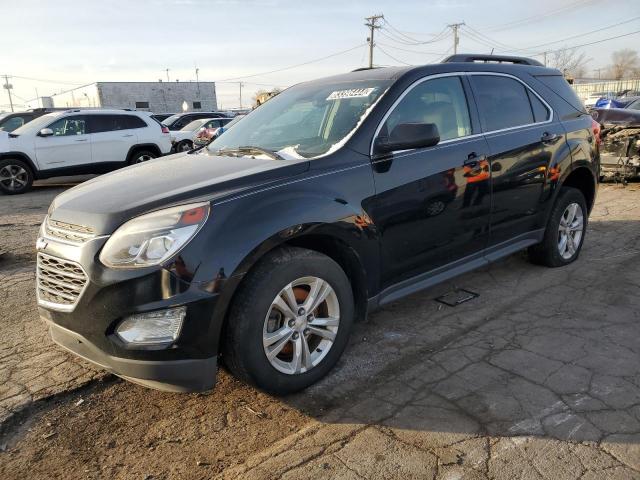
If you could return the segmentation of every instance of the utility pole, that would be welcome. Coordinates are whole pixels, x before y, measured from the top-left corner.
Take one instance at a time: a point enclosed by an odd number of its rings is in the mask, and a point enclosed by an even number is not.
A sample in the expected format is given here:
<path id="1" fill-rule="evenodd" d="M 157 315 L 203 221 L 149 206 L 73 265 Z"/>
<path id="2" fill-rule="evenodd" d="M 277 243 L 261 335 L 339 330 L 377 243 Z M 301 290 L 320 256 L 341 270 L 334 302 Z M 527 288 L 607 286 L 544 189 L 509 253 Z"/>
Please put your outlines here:
<path id="1" fill-rule="evenodd" d="M 195 70 L 196 79 L 197 87 L 197 94 L 199 98 L 200 96 L 199 77 L 199 67 L 198 69 L 196 65 Z"/>
<path id="2" fill-rule="evenodd" d="M 465 25 L 464 21 L 459 23 L 450 24 L 447 26 L 453 30 L 454 39 L 453 50 L 454 55 L 458 53 L 457 52 L 459 41 L 459 34 L 458 36 L 459 27 Z"/>
<path id="3" fill-rule="evenodd" d="M 367 21 L 364 25 L 370 28 L 370 32 L 368 40 L 369 46 L 369 68 L 373 68 L 373 60 L 374 38 L 374 31 L 379 28 L 382 28 L 376 23 L 380 20 L 384 19 L 384 15 L 380 14 L 381 15 L 374 15 L 370 17 L 365 18 L 366 22 Z"/>
<path id="4" fill-rule="evenodd" d="M 239 86 L 239 97 L 240 109 L 242 109 L 242 89 L 244 85 L 243 82 L 238 82 Z"/>
<path id="5" fill-rule="evenodd" d="M 167 82 L 170 82 L 169 76 L 169 72 L 170 70 L 171 69 L 167 68 L 165 70 L 167 78 Z"/>
<path id="6" fill-rule="evenodd" d="M 546 50 L 544 53 L 543 51 L 544 62 L 544 66 L 547 67 L 547 53 L 548 53 Z"/>
<path id="7" fill-rule="evenodd" d="M 600 68 L 596 68 L 598 69 L 593 69 L 597 72 L 598 76 L 598 80 L 602 79 L 601 78 L 601 71 L 604 69 Z"/>
<path id="8" fill-rule="evenodd" d="M 9 77 L 6 75 L 4 75 L 5 80 L 4 89 L 6 89 L 8 94 L 11 110 L 13 112 L 14 112 L 14 108 L 13 106 L 11 93 L 11 89 L 13 89 L 13 85 L 9 83 Z"/>

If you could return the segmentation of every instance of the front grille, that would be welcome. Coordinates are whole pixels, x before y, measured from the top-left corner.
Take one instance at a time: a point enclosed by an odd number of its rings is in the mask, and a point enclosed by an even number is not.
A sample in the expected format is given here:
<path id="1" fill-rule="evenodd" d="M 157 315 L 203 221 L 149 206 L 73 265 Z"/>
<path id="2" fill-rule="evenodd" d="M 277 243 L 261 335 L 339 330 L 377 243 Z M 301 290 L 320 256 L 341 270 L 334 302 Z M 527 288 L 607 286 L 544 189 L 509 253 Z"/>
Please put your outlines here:
<path id="1" fill-rule="evenodd" d="M 38 253 L 37 262 L 37 291 L 39 303 L 52 308 L 66 311 L 70 311 L 74 308 L 88 281 L 86 274 L 80 265 L 76 263 L 41 253 Z"/>
<path id="2" fill-rule="evenodd" d="M 45 234 L 49 237 L 65 240 L 76 243 L 83 243 L 96 237 L 95 231 L 93 228 L 85 226 L 72 224 L 54 220 L 47 218 L 45 222 Z"/>

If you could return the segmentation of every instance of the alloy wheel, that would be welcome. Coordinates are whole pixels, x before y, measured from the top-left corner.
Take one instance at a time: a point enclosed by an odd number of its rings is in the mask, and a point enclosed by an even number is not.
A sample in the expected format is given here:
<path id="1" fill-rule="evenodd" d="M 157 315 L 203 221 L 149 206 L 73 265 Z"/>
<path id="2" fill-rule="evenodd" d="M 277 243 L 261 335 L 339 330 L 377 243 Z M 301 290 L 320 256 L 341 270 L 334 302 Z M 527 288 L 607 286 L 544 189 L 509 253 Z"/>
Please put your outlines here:
<path id="1" fill-rule="evenodd" d="M 561 217 L 558 234 L 558 251 L 563 259 L 568 260 L 572 258 L 576 253 L 580 245 L 584 230 L 584 218 L 582 210 L 579 204 L 574 202 L 569 204 L 566 208 Z"/>
<path id="2" fill-rule="evenodd" d="M 29 174 L 21 165 L 4 165 L 0 171 L 0 183 L 6 188 L 11 191 L 17 191 L 22 189 L 27 185 L 29 178 Z"/>
<path id="3" fill-rule="evenodd" d="M 135 163 L 142 163 L 150 160 L 155 158 L 148 154 L 144 154 L 137 156 L 134 162 Z"/>
<path id="4" fill-rule="evenodd" d="M 297 279 L 283 288 L 274 299 L 265 318 L 263 330 L 263 346 L 265 355 L 273 367 L 283 373 L 293 375 L 307 372 L 319 364 L 326 356 L 334 343 L 340 323 L 340 309 L 337 296 L 330 284 L 321 278 L 311 276 Z"/>

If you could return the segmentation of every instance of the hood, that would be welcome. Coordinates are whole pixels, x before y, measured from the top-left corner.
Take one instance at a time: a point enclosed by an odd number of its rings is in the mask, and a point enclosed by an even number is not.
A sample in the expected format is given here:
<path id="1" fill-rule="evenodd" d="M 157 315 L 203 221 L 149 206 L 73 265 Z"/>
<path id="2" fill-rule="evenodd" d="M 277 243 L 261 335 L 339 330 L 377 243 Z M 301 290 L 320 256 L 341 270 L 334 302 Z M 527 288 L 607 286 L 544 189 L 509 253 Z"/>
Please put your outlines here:
<path id="1" fill-rule="evenodd" d="M 121 169 L 85 182 L 59 195 L 53 202 L 51 217 L 56 220 L 93 227 L 98 234 L 109 234 L 127 220 L 143 213 L 179 203 L 220 199 L 263 185 L 275 182 L 302 173 L 308 169 L 310 163 L 305 160 L 276 160 L 263 158 L 218 156 L 210 154 L 205 148 L 195 153 L 179 153 Z"/>

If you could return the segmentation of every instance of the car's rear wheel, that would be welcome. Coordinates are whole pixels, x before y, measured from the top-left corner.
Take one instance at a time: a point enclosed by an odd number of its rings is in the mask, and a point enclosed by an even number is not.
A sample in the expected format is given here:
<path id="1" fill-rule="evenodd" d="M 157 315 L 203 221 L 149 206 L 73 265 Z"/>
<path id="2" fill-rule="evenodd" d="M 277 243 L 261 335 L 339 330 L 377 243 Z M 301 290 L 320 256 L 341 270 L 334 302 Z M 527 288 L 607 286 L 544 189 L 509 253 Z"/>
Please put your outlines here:
<path id="1" fill-rule="evenodd" d="M 583 244 L 587 226 L 588 212 L 584 196 L 580 190 L 570 187 L 563 187 L 560 192 L 550 216 L 543 241 L 539 244 L 529 248 L 529 257 L 532 262 L 552 267 L 564 266 L 574 261 L 578 258 Z"/>
<path id="2" fill-rule="evenodd" d="M 21 160 L 15 159 L 6 159 L 0 161 L 0 191 L 5 194 L 11 195 L 24 193 L 31 189 L 34 178 L 33 172 L 27 163 Z"/>
<path id="3" fill-rule="evenodd" d="M 346 346 L 354 316 L 353 296 L 349 280 L 339 265 L 330 258 L 315 251 L 290 247 L 277 250 L 267 255 L 246 278 L 233 302 L 223 337 L 222 354 L 224 362 L 234 375 L 244 381 L 276 394 L 287 394 L 306 388 L 326 375 L 338 360 Z"/>
<path id="4" fill-rule="evenodd" d="M 149 150 L 140 150 L 134 152 L 131 156 L 129 162 L 131 165 L 141 163 L 148 161 L 157 157 L 155 153 Z"/>
<path id="5" fill-rule="evenodd" d="M 176 147 L 176 152 L 183 152 L 188 151 L 193 149 L 193 144 L 191 141 L 187 140 L 182 140 Z"/>

